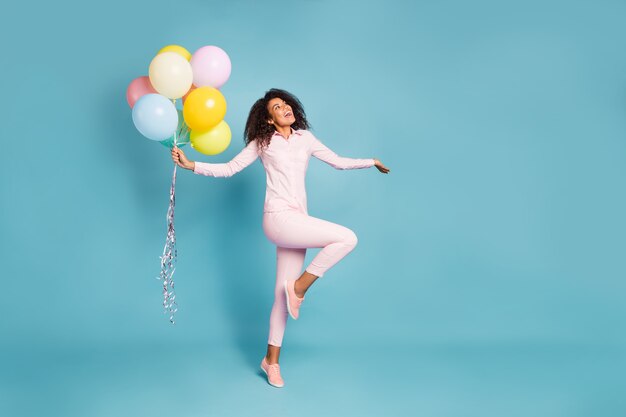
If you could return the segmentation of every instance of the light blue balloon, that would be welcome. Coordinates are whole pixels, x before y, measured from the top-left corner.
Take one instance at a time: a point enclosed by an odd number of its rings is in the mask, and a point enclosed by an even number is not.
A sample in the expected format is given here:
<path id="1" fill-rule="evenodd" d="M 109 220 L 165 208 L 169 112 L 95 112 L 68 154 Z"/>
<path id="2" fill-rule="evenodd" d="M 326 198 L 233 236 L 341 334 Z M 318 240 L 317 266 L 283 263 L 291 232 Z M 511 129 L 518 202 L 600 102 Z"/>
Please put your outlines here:
<path id="1" fill-rule="evenodd" d="M 167 98 L 159 94 L 146 94 L 139 99 L 135 104 L 132 111 L 133 122 L 140 133 L 149 139 L 157 141 L 161 141 L 170 137 L 176 132 L 178 124 L 178 113 L 174 104 Z"/>

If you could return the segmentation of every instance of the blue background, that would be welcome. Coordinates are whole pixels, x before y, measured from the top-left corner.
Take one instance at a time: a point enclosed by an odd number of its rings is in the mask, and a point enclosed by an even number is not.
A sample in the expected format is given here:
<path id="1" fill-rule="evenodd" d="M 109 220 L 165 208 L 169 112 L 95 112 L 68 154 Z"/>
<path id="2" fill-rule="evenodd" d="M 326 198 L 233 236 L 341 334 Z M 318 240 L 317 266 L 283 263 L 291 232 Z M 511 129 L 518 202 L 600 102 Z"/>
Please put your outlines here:
<path id="1" fill-rule="evenodd" d="M 27 416 L 215 416 L 271 415 L 570 416 L 625 415 L 623 394 L 626 366 L 624 325 L 626 130 L 626 4 L 622 1 L 431 2 L 371 1 L 114 1 L 14 3 L 3 8 L 0 30 L 3 39 L 1 129 L 4 159 L 1 165 L 2 315 L 0 322 L 0 414 Z M 228 180 L 178 171 L 176 225 L 179 255 L 175 278 L 179 308 L 175 327 L 162 314 L 158 258 L 163 248 L 172 164 L 167 148 L 142 137 L 134 127 L 124 93 L 131 79 L 146 74 L 154 53 L 167 44 L 180 44 L 192 52 L 203 45 L 219 45 L 232 57 L 232 76 L 223 88 L 234 141 L 225 153 L 211 158 L 184 147 L 190 159 L 224 163 L 243 149 L 242 130 L 251 104 L 270 87 L 286 88 L 302 100 L 316 135 L 339 155 L 360 158 L 376 157 L 392 170 L 387 176 L 370 170 L 337 171 L 313 158 L 307 176 L 309 214 L 348 226 L 360 236 L 357 248 L 311 288 L 300 319 L 288 323 L 281 363 L 286 385 L 281 391 L 267 385 L 257 369 L 266 347 L 275 271 L 275 249 L 260 228 L 266 179 L 260 161 Z"/>

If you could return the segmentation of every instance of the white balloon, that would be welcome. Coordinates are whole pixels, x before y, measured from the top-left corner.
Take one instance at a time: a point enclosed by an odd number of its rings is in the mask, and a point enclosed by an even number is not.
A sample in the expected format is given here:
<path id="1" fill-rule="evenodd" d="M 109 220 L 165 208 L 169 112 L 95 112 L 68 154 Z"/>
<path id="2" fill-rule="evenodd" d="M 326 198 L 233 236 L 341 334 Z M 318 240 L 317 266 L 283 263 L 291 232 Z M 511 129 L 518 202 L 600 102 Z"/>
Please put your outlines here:
<path id="1" fill-rule="evenodd" d="M 149 66 L 149 76 L 151 84 L 157 92 L 170 99 L 176 99 L 185 95 L 191 87 L 193 80 L 193 74 L 191 65 L 184 57 L 174 52 L 163 52 L 154 57 Z"/>

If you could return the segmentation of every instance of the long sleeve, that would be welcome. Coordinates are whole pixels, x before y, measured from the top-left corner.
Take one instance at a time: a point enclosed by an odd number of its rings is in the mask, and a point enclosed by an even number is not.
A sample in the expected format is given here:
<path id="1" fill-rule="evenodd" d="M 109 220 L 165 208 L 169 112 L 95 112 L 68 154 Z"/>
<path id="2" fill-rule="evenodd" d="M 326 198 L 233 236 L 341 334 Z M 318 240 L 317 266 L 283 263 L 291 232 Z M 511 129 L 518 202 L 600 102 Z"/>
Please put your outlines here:
<path id="1" fill-rule="evenodd" d="M 237 155 L 227 163 L 215 163 L 195 162 L 195 167 L 193 171 L 196 174 L 215 177 L 229 177 L 239 172 L 254 162 L 259 156 L 257 152 L 257 141 L 253 140 Z"/>
<path id="2" fill-rule="evenodd" d="M 337 155 L 337 154 L 327 147 L 315 137 L 311 135 L 312 139 L 311 150 L 311 155 L 340 170 L 368 168 L 375 165 L 375 161 L 373 158 L 359 159 L 342 157 Z"/>

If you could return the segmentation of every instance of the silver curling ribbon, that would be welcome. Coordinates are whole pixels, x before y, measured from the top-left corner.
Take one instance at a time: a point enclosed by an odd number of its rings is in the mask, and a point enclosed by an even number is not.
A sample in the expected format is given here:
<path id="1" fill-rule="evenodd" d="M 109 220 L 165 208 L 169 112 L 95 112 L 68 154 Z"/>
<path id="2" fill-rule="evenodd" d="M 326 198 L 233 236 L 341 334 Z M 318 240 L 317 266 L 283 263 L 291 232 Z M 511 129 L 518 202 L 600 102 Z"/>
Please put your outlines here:
<path id="1" fill-rule="evenodd" d="M 176 240 L 174 223 L 175 217 L 175 190 L 177 167 L 175 163 L 170 191 L 169 204 L 166 217 L 167 225 L 167 235 L 161 259 L 161 269 L 159 278 L 162 284 L 164 314 L 169 315 L 169 320 L 171 324 L 175 324 L 174 316 L 177 310 L 177 305 L 175 292 L 173 275 L 176 268 L 177 256 Z M 174 140 L 174 145 L 176 146 L 177 138 L 175 133 Z"/>

